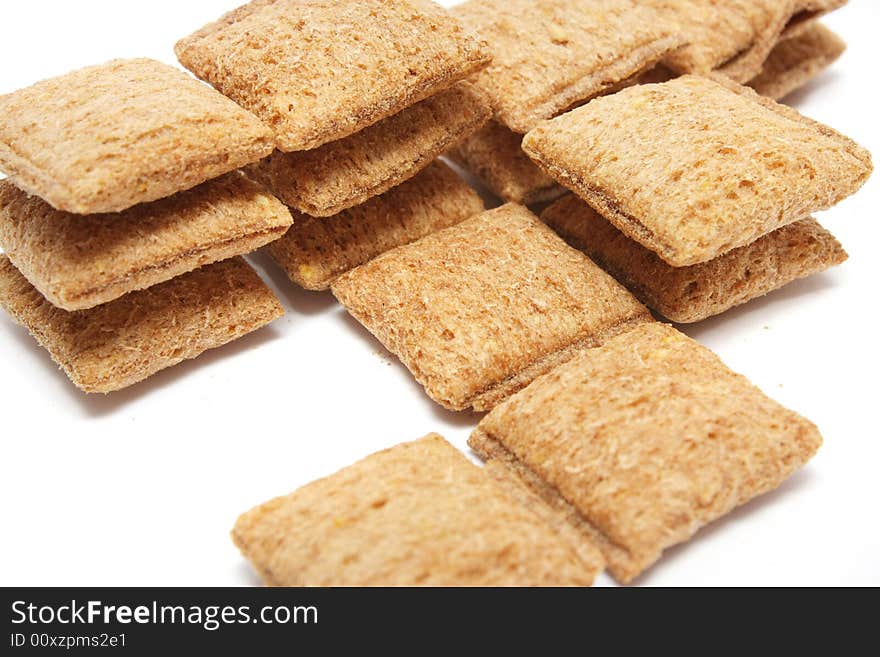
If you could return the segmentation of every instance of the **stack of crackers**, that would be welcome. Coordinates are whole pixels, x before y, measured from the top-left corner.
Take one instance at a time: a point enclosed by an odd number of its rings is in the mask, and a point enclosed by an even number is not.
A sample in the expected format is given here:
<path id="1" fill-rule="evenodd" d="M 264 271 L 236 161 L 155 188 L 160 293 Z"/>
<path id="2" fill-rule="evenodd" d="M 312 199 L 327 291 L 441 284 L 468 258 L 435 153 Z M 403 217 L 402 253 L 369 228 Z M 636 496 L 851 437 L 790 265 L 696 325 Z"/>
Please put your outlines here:
<path id="1" fill-rule="evenodd" d="M 70 73 L 0 98 L 0 168 L 9 178 L 0 182 L 0 244 L 6 252 L 0 261 L 0 305 L 35 336 L 78 387 L 87 392 L 112 392 L 142 380 L 158 371 L 254 331 L 283 314 L 279 301 L 240 256 L 281 237 L 294 221 L 284 205 L 236 169 L 265 157 L 272 149 L 272 133 L 252 114 L 179 70 L 153 60 L 116 60 Z"/>
<path id="2" fill-rule="evenodd" d="M 650 307 L 677 323 L 698 321 L 845 260 L 846 255 L 838 242 L 809 215 L 828 208 L 860 189 L 872 171 L 870 154 L 846 137 L 715 73 L 710 77 L 686 75 L 661 84 L 635 86 L 589 104 L 536 127 L 524 139 L 523 148 L 543 170 L 575 193 L 545 210 L 543 219 L 612 273 Z"/>
<path id="3" fill-rule="evenodd" d="M 29 328 L 83 389 L 109 391 L 261 325 L 281 312 L 273 296 L 237 255 L 261 246 L 302 288 L 328 290 L 407 367 L 432 399 L 448 409 L 487 411 L 468 442 L 487 465 L 478 468 L 437 434 L 387 450 L 240 516 L 233 541 L 270 585 L 588 585 L 605 569 L 625 584 L 702 527 L 779 484 L 810 459 L 823 441 L 814 424 L 768 398 L 711 352 L 654 316 L 649 308 L 676 322 L 698 321 L 847 258 L 840 244 L 810 216 L 853 194 L 872 173 L 871 155 L 848 138 L 773 101 L 803 84 L 842 52 L 842 42 L 814 19 L 844 3 L 836 0 L 541 0 L 470 0 L 449 13 L 426 0 L 373 0 L 338 3 L 254 0 L 177 43 L 178 59 L 214 90 L 154 61 L 114 62 L 36 85 L 0 100 L 8 118 L 0 134 L 0 163 L 11 179 L 0 184 L 0 242 L 9 254 L 0 265 L 0 303 Z M 437 157 L 447 151 L 508 203 L 487 211 L 479 196 Z M 539 217 L 524 204 L 557 199 Z"/>
<path id="4" fill-rule="evenodd" d="M 475 173 L 500 199 L 528 204 L 552 201 L 565 191 L 521 152 L 522 136 L 540 122 L 599 96 L 639 82 L 664 81 L 678 74 L 722 72 L 739 83 L 748 83 L 764 95 L 778 99 L 806 84 L 840 56 L 846 46 L 835 34 L 814 19 L 845 4 L 845 0 L 758 0 L 709 2 L 705 0 L 602 0 L 598 2 L 570 2 L 566 0 L 469 0 L 454 8 L 454 13 L 488 40 L 494 63 L 474 82 L 491 96 L 494 112 L 493 121 L 450 153 L 454 159 Z"/>
<path id="5" fill-rule="evenodd" d="M 436 158 L 481 128 L 492 114 L 484 94 L 464 80 L 488 65 L 490 57 L 485 45 L 444 10 L 431 2 L 360 2 L 330 3 L 279 0 L 248 3 L 178 42 L 175 50 L 183 66 L 261 118 L 275 133 L 276 152 L 246 170 L 249 176 L 265 185 L 293 210 L 295 227 L 268 252 L 298 285 L 314 290 L 327 289 L 334 278 L 382 252 L 458 222 L 484 208 L 476 194 Z"/>
<path id="6" fill-rule="evenodd" d="M 712 78 L 748 97 L 745 83 L 766 98 L 778 99 L 804 85 L 843 53 L 844 42 L 815 19 L 846 3 L 839 0 L 756 0 L 729 2 L 698 0 L 604 0 L 600 2 L 470 0 L 453 9 L 463 22 L 485 37 L 493 54 L 493 62 L 474 82 L 490 96 L 494 113 L 492 123 L 453 150 L 451 157 L 475 173 L 499 198 L 531 205 L 552 201 L 573 188 L 587 204 L 566 197 L 541 217 L 570 243 L 581 249 L 635 293 L 641 301 L 670 320 L 683 323 L 701 320 L 778 288 L 791 281 L 842 263 L 848 256 L 836 239 L 809 216 L 859 188 L 871 167 L 868 157 L 853 144 L 849 150 L 862 161 L 862 175 L 856 170 L 837 186 L 838 197 L 809 203 L 794 218 L 787 208 L 766 230 L 743 226 L 743 235 L 719 237 L 713 251 L 674 257 L 660 249 L 650 226 L 643 230 L 640 216 L 621 219 L 616 198 L 606 199 L 605 209 L 597 205 L 596 179 L 570 180 L 581 173 L 552 167 L 522 139 L 544 122 L 566 114 L 569 123 L 587 114 L 569 111 L 597 99 L 596 110 L 609 120 L 623 99 L 637 97 L 616 93 L 639 85 L 668 82 L 689 74 Z M 679 123 L 650 115 L 668 109 L 650 96 L 640 98 L 643 125 L 636 136 L 627 124 L 614 126 L 631 141 L 657 142 L 628 150 L 633 168 L 659 149 L 682 156 L 679 162 L 662 161 L 646 175 L 659 182 L 662 173 L 690 170 L 717 195 L 723 187 L 706 180 L 711 175 L 723 182 L 753 154 L 740 153 L 740 163 L 731 158 L 712 172 L 698 168 L 710 160 L 691 156 L 693 142 L 677 131 L 700 114 L 713 129 L 722 111 L 735 111 L 736 103 L 715 102 L 717 94 L 682 88 L 678 93 Z M 675 179 L 666 181 L 664 189 L 641 192 L 678 198 L 678 204 L 655 209 L 671 232 L 681 233 L 681 214 L 698 213 L 701 217 L 700 234 L 720 217 L 778 212 L 778 206 L 744 206 L 752 201 L 743 191 L 752 180 L 735 181 L 745 187 L 723 190 L 734 212 L 719 204 L 704 207 L 700 192 Z M 744 142 L 764 134 L 767 116 L 757 118 L 750 135 L 735 135 L 737 124 L 702 135 L 705 148 L 716 141 L 724 149 L 730 135 Z M 556 135 L 570 155 L 595 133 Z M 583 161 L 594 162 L 596 152 L 582 152 Z M 605 106 L 597 100 L 604 94 L 616 98 Z M 750 175 L 757 180 L 765 175 L 753 166 Z M 617 135 L 602 133 L 611 148 Z M 780 114 L 785 111 L 766 101 L 765 107 Z M 690 94 L 698 109 L 694 113 L 685 98 Z M 790 161 L 792 176 L 799 176 L 798 164 Z M 810 153 L 801 153 L 803 166 Z M 779 207 L 789 199 L 778 197 Z"/>

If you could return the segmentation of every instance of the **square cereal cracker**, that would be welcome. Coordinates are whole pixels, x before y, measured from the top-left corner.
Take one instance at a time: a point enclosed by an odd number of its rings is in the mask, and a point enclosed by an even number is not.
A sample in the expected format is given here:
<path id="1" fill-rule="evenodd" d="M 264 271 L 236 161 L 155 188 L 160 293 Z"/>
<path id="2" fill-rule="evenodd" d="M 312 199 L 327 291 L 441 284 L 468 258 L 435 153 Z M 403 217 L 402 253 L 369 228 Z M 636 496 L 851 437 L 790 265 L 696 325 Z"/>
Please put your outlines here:
<path id="1" fill-rule="evenodd" d="M 729 370 L 715 354 L 667 325 L 651 322 L 608 341 L 604 346 L 583 352 L 494 409 L 480 423 L 468 443 L 484 457 L 496 459 L 546 500 L 556 517 L 563 518 L 590 543 L 604 552 L 611 574 L 627 584 L 656 561 L 664 549 L 687 540 L 701 528 L 757 496 L 773 490 L 814 455 L 822 441 L 816 426 L 765 396 L 745 378 Z"/>
<path id="2" fill-rule="evenodd" d="M 507 202 L 513 202 L 527 205 L 551 201 L 566 192 L 563 188 L 534 164 L 522 150 L 522 135 L 513 132 L 496 122 L 491 121 L 483 128 L 461 142 L 447 154 L 451 159 L 473 173 L 478 178 L 497 196 Z"/>
<path id="3" fill-rule="evenodd" d="M 338 276 L 392 249 L 415 241 L 429 234 L 453 225 L 483 211 L 484 205 L 478 194 L 447 166 L 440 161 L 436 161 L 419 174 L 382 195 L 331 217 L 323 218 L 298 215 L 294 226 L 285 236 L 268 246 L 266 250 L 275 262 L 279 264 L 293 281 L 305 289 L 326 290 Z"/>
<path id="4" fill-rule="evenodd" d="M 540 120 L 549 118 L 654 65 L 661 57 L 683 44 L 684 40 L 671 24 L 656 12 L 634 0 L 543 0 L 471 0 L 453 8 L 453 14 L 487 41 L 493 57 L 491 64 L 475 77 L 475 81 L 491 98 L 496 120 L 521 135 L 534 127 Z"/>
<path id="5" fill-rule="evenodd" d="M 581 250 L 634 293 L 643 303 L 672 321 L 680 323 L 696 322 L 766 294 L 795 280 L 820 272 L 845 261 L 848 255 L 833 235 L 810 217 L 782 227 L 749 244 L 732 250 L 707 262 L 685 267 L 672 267 L 654 253 L 627 237 L 577 197 L 569 195 L 546 209 L 540 217 L 572 246 Z"/>
<path id="6" fill-rule="evenodd" d="M 37 197 L 27 195 L 8 180 L 0 181 L 0 245 L 14 265 L 47 300 L 65 310 L 83 310 L 111 301 L 131 291 L 147 288 L 209 263 L 250 252 L 281 237 L 294 221 L 286 207 L 257 184 L 235 171 L 173 196 L 116 213 L 81 216 L 56 210 Z"/>
<path id="7" fill-rule="evenodd" d="M 258 119 L 228 99 L 176 68 L 148 59 L 119 60 L 81 69 L 0 97 L 0 168 L 19 188 L 40 197 L 59 210 L 80 214 L 119 212 L 137 204 L 163 198 L 263 158 L 272 151 L 272 134 Z"/>
<path id="8" fill-rule="evenodd" d="M 450 409 L 488 409 L 583 347 L 594 346 L 637 323 L 651 320 L 648 311 L 626 290 L 582 254 L 568 246 L 524 207 L 511 204 L 479 215 L 406 246 L 394 249 L 339 277 L 330 288 L 346 309 L 402 361 L 435 401 Z"/>
<path id="9" fill-rule="evenodd" d="M 678 23 L 680 29 L 687 39 L 687 45 L 666 57 L 664 63 L 678 73 L 696 73 L 703 74 L 716 70 L 738 82 L 745 82 L 760 73 L 763 64 L 780 37 L 793 36 L 806 27 L 814 19 L 845 4 L 847 0 L 649 0 L 648 4 Z"/>
<path id="10" fill-rule="evenodd" d="M 248 174 L 260 181 L 288 205 L 305 214 L 318 217 L 329 217 L 381 194 L 415 175 L 445 151 L 478 129 L 489 119 L 491 112 L 480 93 L 467 83 L 462 82 L 350 136 L 324 145 L 316 149 L 293 153 L 276 152 L 268 158 L 248 168 Z"/>
<path id="11" fill-rule="evenodd" d="M 684 76 L 664 83 L 637 86 L 599 99 L 539 126 L 524 138 L 523 148 L 545 171 L 589 203 L 618 228 L 674 266 L 685 266 L 707 261 L 820 209 L 828 208 L 860 189 L 872 171 L 870 153 L 839 133 L 722 77 Z"/>
<path id="12" fill-rule="evenodd" d="M 797 36 L 782 40 L 776 45 L 763 65 L 762 72 L 747 84 L 760 94 L 778 100 L 807 84 L 840 57 L 846 49 L 846 44 L 832 31 L 820 23 L 813 23 L 807 27 Z"/>
<path id="13" fill-rule="evenodd" d="M 175 51 L 182 64 L 227 96 L 254 112 L 275 130 L 277 147 L 284 152 L 306 150 L 346 137 L 460 81 L 486 64 L 489 57 L 481 44 L 441 7 L 425 0 L 365 0 L 341 3 L 330 0 L 253 0 L 178 42 Z"/>
<path id="14" fill-rule="evenodd" d="M 328 477 L 315 481 L 284 497 L 276 498 L 240 516 L 232 532 L 233 540 L 269 586 L 553 586 L 568 585 L 589 586 L 604 564 L 597 550 L 579 555 L 534 513 L 511 498 L 482 471 L 439 435 L 431 434 L 419 440 L 401 444 L 368 457 Z"/>
<path id="15" fill-rule="evenodd" d="M 75 385 L 87 393 L 109 393 L 132 385 L 163 369 L 244 336 L 283 315 L 283 309 L 274 295 L 241 257 L 215 263 L 144 290 L 130 293 L 112 302 L 87 310 L 68 312 L 52 305 L 25 279 L 5 256 L 0 256 L 0 306 L 31 333 L 61 367 Z"/>

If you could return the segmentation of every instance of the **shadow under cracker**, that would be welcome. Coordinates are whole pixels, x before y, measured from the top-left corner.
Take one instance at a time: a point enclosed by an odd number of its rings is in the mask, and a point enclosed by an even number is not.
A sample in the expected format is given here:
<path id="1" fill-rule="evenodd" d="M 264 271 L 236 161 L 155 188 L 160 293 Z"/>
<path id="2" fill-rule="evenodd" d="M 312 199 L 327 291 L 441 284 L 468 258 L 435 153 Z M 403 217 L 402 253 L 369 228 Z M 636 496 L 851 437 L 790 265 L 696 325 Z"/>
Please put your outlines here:
<path id="1" fill-rule="evenodd" d="M 659 560 L 631 582 L 629 586 L 650 586 L 652 577 L 666 568 L 675 568 L 677 561 L 686 558 L 686 553 L 692 546 L 708 539 L 722 532 L 732 524 L 743 521 L 753 514 L 760 513 L 762 508 L 772 506 L 794 491 L 809 487 L 810 481 L 816 475 L 808 468 L 804 468 L 797 471 L 774 490 L 759 496 L 736 508 L 729 513 L 703 527 L 690 539 L 671 547 L 664 551 Z M 730 558 L 735 559 L 736 555 L 731 553 Z"/>
<path id="2" fill-rule="evenodd" d="M 475 175 L 470 171 L 456 163 L 453 159 L 445 156 L 441 156 L 441 160 L 450 168 L 468 185 L 479 195 L 486 210 L 490 210 L 499 207 L 504 204 L 504 201 L 498 197 Z"/>
<path id="3" fill-rule="evenodd" d="M 827 91 L 825 88 L 834 85 L 840 78 L 838 71 L 832 69 L 825 71 L 802 86 L 796 89 L 783 97 L 779 102 L 783 104 L 795 107 L 801 104 L 810 96 L 820 94 Z"/>
<path id="4" fill-rule="evenodd" d="M 404 378 L 436 419 L 458 428 L 473 428 L 485 414 L 471 410 L 455 411 L 445 408 L 430 398 L 426 391 L 415 379 L 411 373 L 397 357 L 392 353 L 371 333 L 341 306 L 337 312 L 337 316 L 343 325 L 347 328 L 385 362 L 396 368 L 402 373 Z"/>
<path id="5" fill-rule="evenodd" d="M 86 393 L 78 389 L 51 357 L 48 351 L 41 347 L 25 328 L 10 321 L 9 335 L 17 341 L 23 352 L 27 353 L 42 366 L 50 370 L 60 383 L 59 387 L 76 403 L 87 417 L 98 418 L 108 416 L 196 371 L 229 357 L 253 349 L 278 338 L 280 334 L 277 329 L 269 325 L 222 346 L 207 350 L 197 357 L 159 371 L 146 379 L 122 390 L 108 394 Z"/>
<path id="6" fill-rule="evenodd" d="M 269 285 L 289 311 L 293 311 L 298 314 L 310 316 L 326 313 L 339 304 L 329 291 L 313 291 L 304 289 L 290 280 L 285 271 L 279 266 L 264 251 L 257 251 L 246 256 L 249 262 L 261 275 L 265 282 Z"/>
<path id="7" fill-rule="evenodd" d="M 264 584 L 260 577 L 250 564 L 243 558 L 236 565 L 235 570 L 237 579 L 240 581 L 242 586 L 253 587 L 263 587 Z"/>
<path id="8" fill-rule="evenodd" d="M 749 301 L 719 314 L 697 322 L 688 324 L 675 324 L 676 328 L 696 340 L 700 341 L 700 336 L 715 330 L 723 324 L 727 324 L 750 315 L 757 315 L 759 323 L 761 315 L 769 315 L 767 308 L 777 305 L 795 304 L 799 299 L 838 287 L 828 272 L 822 272 L 794 281 L 761 297 Z"/>

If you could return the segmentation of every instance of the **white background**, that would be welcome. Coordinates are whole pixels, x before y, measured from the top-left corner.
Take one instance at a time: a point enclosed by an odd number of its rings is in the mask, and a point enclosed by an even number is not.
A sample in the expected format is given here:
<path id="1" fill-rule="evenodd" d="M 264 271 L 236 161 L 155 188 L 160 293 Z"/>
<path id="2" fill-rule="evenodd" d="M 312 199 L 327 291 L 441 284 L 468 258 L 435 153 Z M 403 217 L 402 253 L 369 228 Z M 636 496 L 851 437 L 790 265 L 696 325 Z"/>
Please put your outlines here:
<path id="1" fill-rule="evenodd" d="M 252 259 L 283 301 L 289 314 L 267 329 L 160 374 L 129 390 L 106 397 L 86 396 L 75 389 L 23 329 L 0 316 L 0 498 L 2 506 L 0 585 L 247 585 L 259 582 L 231 543 L 227 533 L 240 512 L 380 449 L 436 430 L 462 448 L 478 416 L 448 413 L 430 401 L 402 366 L 339 308 L 330 295 L 301 292 L 262 257 Z M 858 195 L 819 217 L 848 249 L 852 259 L 836 270 L 802 281 L 730 313 L 684 329 L 777 399 L 817 422 L 826 441 L 816 458 L 783 487 L 704 530 L 690 543 L 673 549 L 638 583 L 653 585 L 717 585 L 880 584 L 878 377 L 876 290 L 878 275 L 880 181 L 876 175 Z M 121 2 L 117 0 L 40 1 L 3 3 L 1 94 L 47 77 L 116 57 L 148 56 L 174 64 L 173 43 L 237 4 L 236 0 Z M 880 153 L 876 83 L 880 3 L 855 0 L 827 21 L 851 47 L 833 69 L 789 100 L 807 114 L 847 133 L 876 154 Z"/>

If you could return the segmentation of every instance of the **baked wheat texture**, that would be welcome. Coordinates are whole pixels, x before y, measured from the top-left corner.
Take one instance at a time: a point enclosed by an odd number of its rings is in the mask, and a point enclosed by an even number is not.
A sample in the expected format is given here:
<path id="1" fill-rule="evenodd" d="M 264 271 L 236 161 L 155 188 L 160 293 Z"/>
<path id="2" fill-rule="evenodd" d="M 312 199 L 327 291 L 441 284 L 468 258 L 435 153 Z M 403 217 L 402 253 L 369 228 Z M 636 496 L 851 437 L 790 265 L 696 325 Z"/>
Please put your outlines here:
<path id="1" fill-rule="evenodd" d="M 206 264 L 252 251 L 282 236 L 294 221 L 286 207 L 257 184 L 234 172 L 154 203 L 138 205 L 120 213 L 80 216 L 56 210 L 37 197 L 26 194 L 7 180 L 0 181 L 0 244 L 13 264 L 48 301 L 65 310 L 84 310 L 115 299 L 131 291 L 143 289 L 170 279 Z"/>
<path id="2" fill-rule="evenodd" d="M 546 0 L 539 2 L 528 0 L 471 0 L 453 8 L 454 15 L 486 40 L 492 53 L 492 63 L 474 79 L 491 98 L 496 120 L 515 132 L 524 134 L 538 123 L 653 65 L 663 56 L 684 43 L 683 38 L 654 10 L 634 0 Z"/>
<path id="3" fill-rule="evenodd" d="M 267 247 L 268 253 L 298 285 L 310 290 L 326 290 L 336 277 L 391 249 L 413 242 L 429 234 L 453 225 L 485 210 L 479 195 L 442 162 L 436 161 L 415 177 L 383 194 L 333 217 L 320 218 L 297 215 L 295 225 L 284 237 Z"/>
<path id="4" fill-rule="evenodd" d="M 648 4 L 678 23 L 680 31 L 686 36 L 687 45 L 667 56 L 663 62 L 677 72 L 703 74 L 716 70 L 738 82 L 745 82 L 759 74 L 765 61 L 780 37 L 794 36 L 807 27 L 812 20 L 846 4 L 846 0 L 648 0 Z"/>
<path id="5" fill-rule="evenodd" d="M 0 98 L 0 167 L 19 188 L 38 196 L 57 209 L 78 214 L 118 212 L 140 203 L 153 201 L 187 189 L 267 156 L 272 150 L 272 133 L 255 117 L 215 91 L 177 69 L 149 59 L 116 60 L 49 79 Z"/>
<path id="6" fill-rule="evenodd" d="M 762 237 L 751 244 L 737 248 L 705 263 L 679 268 L 670 266 L 655 254 L 623 234 L 582 201 L 570 194 L 546 209 L 541 218 L 571 245 L 581 250 L 634 293 L 642 302 L 672 321 L 686 323 L 699 321 L 766 294 L 793 281 L 825 270 L 846 260 L 847 254 L 835 237 L 811 218 L 792 223 Z"/>
<path id="7" fill-rule="evenodd" d="M 647 310 L 626 290 L 582 254 L 568 246 L 523 206 L 508 205 L 479 215 L 406 246 L 396 248 L 337 278 L 331 289 L 347 310 L 404 363 L 435 401 L 450 409 L 486 410 L 584 347 L 595 346 L 613 335 L 651 318 Z"/>
<path id="8" fill-rule="evenodd" d="M 492 121 L 471 136 L 466 138 L 448 153 L 449 157 L 476 176 L 498 197 L 508 202 L 530 204 L 551 201 L 563 194 L 565 190 L 534 164 L 522 150 L 522 135 L 514 133 L 497 122 Z"/>
<path id="9" fill-rule="evenodd" d="M 546 172 L 588 202 L 619 229 L 675 267 L 705 262 L 816 211 L 828 208 L 858 190 L 872 172 L 871 154 L 844 136 L 723 77 L 684 76 L 662 84 L 641 85 L 592 101 L 587 105 L 540 125 L 523 139 L 523 148 Z"/>
<path id="10" fill-rule="evenodd" d="M 240 257 L 213 264 L 89 310 L 70 312 L 54 307 L 25 279 L 5 256 L 0 256 L 0 306 L 28 330 L 51 355 L 77 387 L 88 393 L 110 393 L 134 384 L 163 369 L 234 340 L 265 325 L 284 314 L 280 303 L 252 269 Z"/>
<path id="11" fill-rule="evenodd" d="M 760 94 L 777 100 L 804 86 L 839 58 L 846 49 L 846 44 L 833 32 L 822 24 L 814 23 L 805 28 L 798 36 L 780 41 L 769 55 L 760 74 L 748 83 Z"/>
<path id="12" fill-rule="evenodd" d="M 348 136 L 456 83 L 487 64 L 489 56 L 483 45 L 442 8 L 425 0 L 365 0 L 341 3 L 329 0 L 256 0 L 233 11 L 178 42 L 175 51 L 182 64 L 223 93 L 258 115 L 275 130 L 277 148 L 283 151 L 308 150 Z"/>
<path id="13" fill-rule="evenodd" d="M 268 187 L 288 205 L 310 216 L 327 217 L 364 202 L 385 192 L 415 175 L 450 147 L 480 128 L 492 114 L 482 95 L 467 83 L 463 82 L 420 102 L 349 137 L 326 144 L 314 150 L 291 153 L 276 152 L 267 159 L 249 167 L 248 173 Z"/>
<path id="14" fill-rule="evenodd" d="M 500 405 L 481 421 L 468 443 L 485 458 L 496 459 L 547 501 L 550 511 L 602 550 L 614 577 L 628 583 L 657 560 L 665 548 L 689 539 L 698 529 L 759 495 L 774 489 L 811 458 L 822 442 L 815 425 L 768 398 L 741 375 L 733 373 L 710 351 L 667 325 L 653 322 L 616 337 L 597 349 L 587 350 Z"/>
<path id="15" fill-rule="evenodd" d="M 233 530 L 232 539 L 268 585 L 281 586 L 527 586 L 590 585 L 604 564 L 597 550 L 579 555 L 553 529 L 502 491 L 484 472 L 436 433 L 420 439 L 379 452 L 328 477 L 307 485 L 287 496 L 277 498 L 240 516 Z"/>

